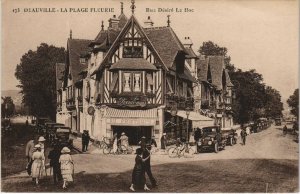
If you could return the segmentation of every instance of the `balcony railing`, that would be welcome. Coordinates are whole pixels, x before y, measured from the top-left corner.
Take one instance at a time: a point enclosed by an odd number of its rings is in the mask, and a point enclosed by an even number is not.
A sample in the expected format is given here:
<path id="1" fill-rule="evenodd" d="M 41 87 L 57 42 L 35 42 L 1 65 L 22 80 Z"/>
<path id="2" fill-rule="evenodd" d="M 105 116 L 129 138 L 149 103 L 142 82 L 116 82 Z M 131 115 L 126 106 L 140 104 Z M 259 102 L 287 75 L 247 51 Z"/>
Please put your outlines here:
<path id="1" fill-rule="evenodd" d="M 83 97 L 82 96 L 78 96 L 77 98 L 78 102 L 78 106 L 81 107 L 83 106 Z"/>
<path id="2" fill-rule="evenodd" d="M 66 105 L 68 110 L 69 109 L 70 110 L 75 109 L 75 102 L 74 98 L 70 98 L 66 100 Z"/>

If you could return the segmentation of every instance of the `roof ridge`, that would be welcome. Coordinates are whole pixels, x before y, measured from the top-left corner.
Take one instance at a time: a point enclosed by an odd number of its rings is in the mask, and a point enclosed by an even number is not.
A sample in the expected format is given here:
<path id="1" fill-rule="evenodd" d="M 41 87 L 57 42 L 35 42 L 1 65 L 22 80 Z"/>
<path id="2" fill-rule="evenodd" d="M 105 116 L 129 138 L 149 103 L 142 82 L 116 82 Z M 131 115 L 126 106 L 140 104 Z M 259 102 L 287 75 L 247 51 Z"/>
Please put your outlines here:
<path id="1" fill-rule="evenodd" d="M 167 26 L 158 26 L 156 27 L 144 27 L 143 29 L 147 30 L 151 30 L 164 29 L 171 28 Z"/>

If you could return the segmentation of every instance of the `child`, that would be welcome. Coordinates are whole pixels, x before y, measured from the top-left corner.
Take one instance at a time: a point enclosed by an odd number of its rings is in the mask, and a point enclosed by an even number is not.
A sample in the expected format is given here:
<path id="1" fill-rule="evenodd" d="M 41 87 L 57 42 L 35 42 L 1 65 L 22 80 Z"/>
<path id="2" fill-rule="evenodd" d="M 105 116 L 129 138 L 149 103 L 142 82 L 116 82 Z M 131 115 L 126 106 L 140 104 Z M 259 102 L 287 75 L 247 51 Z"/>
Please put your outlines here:
<path id="1" fill-rule="evenodd" d="M 132 174 L 132 183 L 130 187 L 131 192 L 132 191 L 135 191 L 135 187 L 139 188 L 143 186 L 145 191 L 150 190 L 147 186 L 146 184 L 145 173 L 145 166 L 144 162 L 149 159 L 150 155 L 147 157 L 143 159 L 142 157 L 143 153 L 143 151 L 141 148 L 137 148 L 139 149 L 136 149 L 136 155 L 137 153 L 135 160 L 135 165 Z"/>
<path id="2" fill-rule="evenodd" d="M 68 184 L 68 182 L 73 182 L 73 170 L 74 166 L 72 158 L 70 154 L 70 149 L 68 147 L 64 147 L 61 151 L 61 155 L 62 154 L 59 159 L 59 161 L 61 168 L 61 172 L 63 179 L 63 189 L 66 189 Z"/>

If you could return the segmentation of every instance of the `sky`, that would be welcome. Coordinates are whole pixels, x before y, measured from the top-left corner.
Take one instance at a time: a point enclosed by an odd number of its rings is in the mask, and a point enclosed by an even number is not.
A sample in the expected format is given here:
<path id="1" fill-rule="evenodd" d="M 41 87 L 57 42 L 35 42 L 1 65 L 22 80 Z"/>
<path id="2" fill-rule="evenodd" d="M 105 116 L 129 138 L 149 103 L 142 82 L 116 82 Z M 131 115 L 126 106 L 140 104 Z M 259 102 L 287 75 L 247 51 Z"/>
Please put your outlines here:
<path id="1" fill-rule="evenodd" d="M 254 69 L 263 75 L 265 83 L 280 91 L 283 99 L 287 99 L 298 86 L 299 20 L 299 10 L 298 1 L 290 0 L 285 1 L 275 0 L 260 1 L 245 0 L 241 1 L 231 0 L 218 1 L 172 0 L 158 1 L 136 0 L 135 15 L 141 25 L 150 16 L 156 26 L 167 26 L 167 15 L 170 15 L 171 26 L 181 40 L 188 36 L 192 39 L 194 52 L 198 50 L 202 43 L 210 40 L 222 47 L 226 47 L 234 65 L 244 71 Z M 18 82 L 14 75 L 16 65 L 20 63 L 21 56 L 30 50 L 35 50 L 42 42 L 61 47 L 66 47 L 67 39 L 71 28 L 73 33 L 73 38 L 84 39 L 94 39 L 100 30 L 102 19 L 107 29 L 109 17 L 120 14 L 120 1 L 94 0 L 72 0 L 67 1 L 61 0 L 2 0 L 2 59 L 1 63 L 2 68 L 1 85 L 2 90 L 17 89 Z M 124 4 L 124 12 L 127 17 L 131 17 L 130 1 L 122 0 Z M 54 8 L 56 13 L 43 12 L 39 13 L 33 12 L 33 8 Z M 113 12 L 91 12 L 90 8 L 113 8 Z M 174 12 L 159 12 L 159 8 L 171 8 Z M 79 8 L 88 8 L 88 12 L 74 12 Z M 193 12 L 184 12 L 184 8 L 193 9 Z M 147 12 L 147 8 L 153 10 L 157 12 Z M 176 8 L 182 10 L 182 12 L 176 12 Z M 69 11 L 62 12 L 65 8 Z M 28 9 L 32 12 L 24 12 Z"/>

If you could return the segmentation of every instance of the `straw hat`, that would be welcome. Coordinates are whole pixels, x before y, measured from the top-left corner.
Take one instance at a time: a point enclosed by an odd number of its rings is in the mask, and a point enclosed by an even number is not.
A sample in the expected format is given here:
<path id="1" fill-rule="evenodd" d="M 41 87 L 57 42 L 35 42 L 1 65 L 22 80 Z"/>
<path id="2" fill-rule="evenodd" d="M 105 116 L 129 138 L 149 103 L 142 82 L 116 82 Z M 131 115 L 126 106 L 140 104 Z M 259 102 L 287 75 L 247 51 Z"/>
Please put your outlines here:
<path id="1" fill-rule="evenodd" d="M 121 135 L 125 135 L 125 132 L 122 132 Z"/>
<path id="2" fill-rule="evenodd" d="M 64 147 L 61 151 L 61 153 L 70 153 L 70 149 L 68 147 Z"/>
<path id="3" fill-rule="evenodd" d="M 42 136 L 40 136 L 38 140 L 40 142 L 47 140 Z"/>
<path id="4" fill-rule="evenodd" d="M 166 133 L 163 133 L 163 135 L 166 135 Z"/>
<path id="5" fill-rule="evenodd" d="M 142 139 L 146 139 L 146 137 L 144 136 L 141 137 Z"/>

